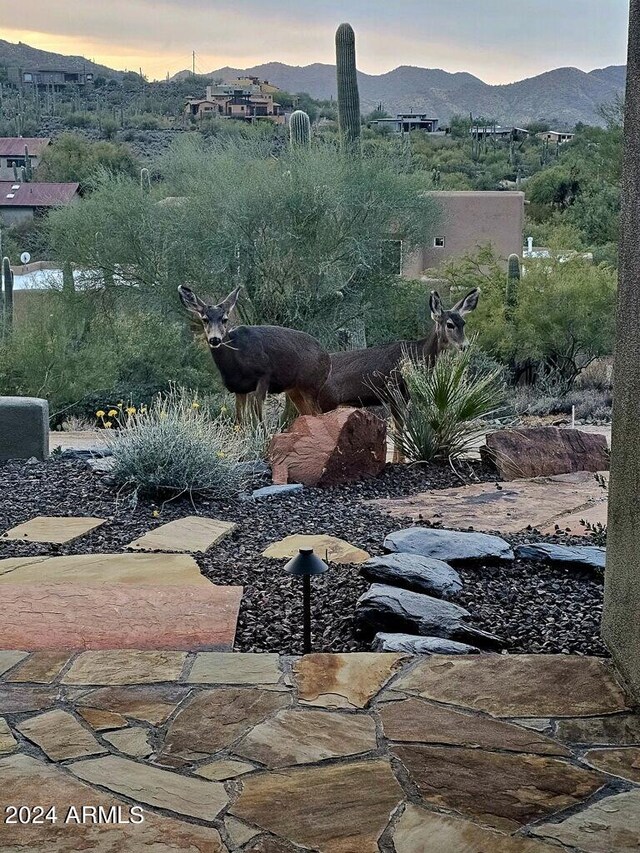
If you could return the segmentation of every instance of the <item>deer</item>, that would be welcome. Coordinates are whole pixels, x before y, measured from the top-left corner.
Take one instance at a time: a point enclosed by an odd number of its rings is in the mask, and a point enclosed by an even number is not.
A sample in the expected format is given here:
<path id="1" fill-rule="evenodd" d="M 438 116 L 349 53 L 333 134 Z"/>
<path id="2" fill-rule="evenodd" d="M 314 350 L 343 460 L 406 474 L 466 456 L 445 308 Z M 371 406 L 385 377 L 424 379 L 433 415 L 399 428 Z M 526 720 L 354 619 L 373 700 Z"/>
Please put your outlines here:
<path id="1" fill-rule="evenodd" d="M 236 396 L 236 421 L 239 425 L 245 421 L 251 405 L 259 421 L 263 418 L 263 405 L 267 394 L 285 393 L 300 414 L 320 415 L 319 392 L 327 380 L 331 369 L 330 356 L 314 337 L 301 331 L 275 326 L 231 326 L 231 317 L 235 310 L 241 288 L 237 287 L 215 306 L 204 301 L 185 285 L 179 285 L 178 291 L 182 303 L 189 313 L 201 321 L 212 358 L 218 369 L 225 388 Z"/>
<path id="2" fill-rule="evenodd" d="M 319 400 L 323 413 L 341 406 L 363 407 L 383 405 L 388 396 L 385 391 L 391 382 L 397 382 L 404 397 L 408 395 L 401 377 L 399 367 L 404 358 L 423 359 L 432 366 L 440 354 L 447 349 L 464 350 L 468 345 L 465 330 L 465 315 L 476 309 L 481 291 L 475 287 L 447 311 L 444 307 L 437 291 L 431 291 L 429 302 L 430 312 L 434 325 L 429 335 L 422 339 L 410 341 L 395 341 L 387 344 L 361 349 L 331 353 L 331 371 L 328 381 L 322 389 Z M 396 434 L 400 427 L 398 413 L 390 406 Z M 394 461 L 400 461 L 400 453 L 397 447 L 394 451 Z"/>

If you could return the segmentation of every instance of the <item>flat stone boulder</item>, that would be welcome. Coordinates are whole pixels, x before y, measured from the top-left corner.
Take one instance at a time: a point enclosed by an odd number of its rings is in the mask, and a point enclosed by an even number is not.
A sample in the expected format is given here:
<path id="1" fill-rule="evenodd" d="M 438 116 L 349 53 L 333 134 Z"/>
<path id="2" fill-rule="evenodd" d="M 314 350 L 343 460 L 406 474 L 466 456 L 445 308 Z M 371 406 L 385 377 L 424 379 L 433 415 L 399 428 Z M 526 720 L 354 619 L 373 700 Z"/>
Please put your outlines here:
<path id="1" fill-rule="evenodd" d="M 496 468 L 504 480 L 510 480 L 585 471 L 597 472 L 609 469 L 609 452 L 605 436 L 576 429 L 567 429 L 550 426 L 541 426 L 528 428 L 501 430 L 486 435 L 486 444 L 479 448 L 482 460 Z"/>
<path id="2" fill-rule="evenodd" d="M 458 573 L 444 561 L 409 553 L 393 553 L 369 559 L 361 567 L 361 572 L 368 580 L 425 593 L 444 598 L 449 598 L 462 590 L 462 582 Z"/>
<path id="3" fill-rule="evenodd" d="M 465 623 L 470 613 L 458 605 L 415 592 L 381 584 L 374 584 L 356 602 L 356 616 L 362 623 L 376 630 L 389 631 L 406 631 L 422 635 L 457 640 L 464 642 L 468 640 L 494 647 L 502 645 L 500 638 L 475 628 Z"/>
<path id="4" fill-rule="evenodd" d="M 514 559 L 514 554 L 509 544 L 499 537 L 482 533 L 436 529 L 417 526 L 400 530 L 387 536 L 384 541 L 384 548 L 389 552 L 418 555 L 454 564 L 461 564 L 485 561 L 509 561 Z"/>
<path id="5" fill-rule="evenodd" d="M 438 637 L 425 637 L 403 633 L 390 633 L 380 632 L 375 635 L 373 643 L 374 652 L 402 652 L 410 654 L 437 655 L 475 654 L 481 652 L 477 647 L 463 643 Z"/>
<path id="6" fill-rule="evenodd" d="M 516 546 L 515 550 L 516 556 L 521 559 L 568 564 L 601 571 L 605 570 L 606 554 L 606 549 L 594 546 L 567 546 L 548 543 L 534 543 Z"/>
<path id="7" fill-rule="evenodd" d="M 386 462 L 386 425 L 384 421 L 366 410 L 349 408 L 340 408 L 319 416 L 304 416 L 297 418 L 287 431 L 273 437 L 269 450 L 269 458 L 272 468 L 273 484 L 301 483 L 305 485 L 326 487 L 362 479 L 376 477 L 384 469 Z"/>
<path id="8" fill-rule="evenodd" d="M 254 499 L 269 497 L 274 497 L 292 493 L 301 492 L 304 487 L 302 484 L 292 483 L 293 484 L 271 485 L 256 489 L 251 493 L 251 497 Z"/>

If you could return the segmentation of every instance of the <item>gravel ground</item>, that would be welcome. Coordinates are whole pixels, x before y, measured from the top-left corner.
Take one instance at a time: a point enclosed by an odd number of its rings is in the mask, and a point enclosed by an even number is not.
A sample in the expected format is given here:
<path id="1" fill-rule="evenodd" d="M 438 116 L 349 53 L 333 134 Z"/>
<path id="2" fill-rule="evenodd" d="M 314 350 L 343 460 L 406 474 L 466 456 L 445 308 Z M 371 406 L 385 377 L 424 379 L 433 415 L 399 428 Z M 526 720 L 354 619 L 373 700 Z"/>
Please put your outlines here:
<path id="1" fill-rule="evenodd" d="M 195 512 L 238 523 L 235 533 L 206 554 L 195 556 L 203 573 L 215 583 L 241 584 L 245 587 L 236 640 L 237 651 L 275 651 L 286 654 L 301 654 L 301 605 L 299 583 L 282 572 L 283 562 L 260 557 L 267 545 L 292 533 L 327 533 L 344 539 L 374 555 L 382 553 L 383 536 L 405 525 L 364 505 L 363 501 L 379 497 L 391 497 L 460 485 L 460 475 L 485 482 L 496 477 L 478 464 L 460 466 L 458 475 L 447 466 L 388 466 L 379 479 L 328 490 L 306 489 L 301 493 L 258 501 L 216 501 L 197 498 L 194 507 L 186 497 L 160 504 L 143 498 L 134 507 L 100 476 L 92 473 L 81 463 L 53 459 L 39 464 L 9 463 L 0 466 L 0 532 L 37 515 L 93 515 L 109 519 L 102 527 L 75 542 L 62 546 L 0 540 L 0 557 L 118 552 L 129 542 L 157 525 Z M 606 655 L 598 630 L 602 607 L 603 581 L 585 572 L 519 561 L 506 567 L 481 566 L 461 570 L 465 588 L 457 600 L 471 612 L 475 626 L 505 637 L 507 651 Z M 369 648 L 369 638 L 359 633 L 353 619 L 355 600 L 368 586 L 355 567 L 333 565 L 327 574 L 314 580 L 314 644 L 316 651 L 355 651 Z M 569 541 L 532 534 L 504 537 L 514 544 L 526 541 Z"/>

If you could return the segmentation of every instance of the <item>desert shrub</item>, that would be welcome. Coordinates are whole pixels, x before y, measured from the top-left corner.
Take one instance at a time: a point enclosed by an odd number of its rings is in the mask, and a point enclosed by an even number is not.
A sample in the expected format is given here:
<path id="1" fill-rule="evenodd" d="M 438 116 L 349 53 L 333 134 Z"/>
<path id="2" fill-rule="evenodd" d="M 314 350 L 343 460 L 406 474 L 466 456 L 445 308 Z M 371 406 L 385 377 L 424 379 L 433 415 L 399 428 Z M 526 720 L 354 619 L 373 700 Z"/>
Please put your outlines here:
<path id="1" fill-rule="evenodd" d="M 610 421 L 612 412 L 612 398 L 609 391 L 593 389 L 574 389 L 566 392 L 561 386 L 554 393 L 552 389 L 546 393 L 535 387 L 527 389 L 521 389 L 515 394 L 514 406 L 517 414 L 541 417 L 556 415 L 570 416 L 575 405 L 575 417 L 579 420 Z"/>
<path id="2" fill-rule="evenodd" d="M 126 144 L 109 141 L 89 141 L 75 134 L 68 133 L 62 135 L 49 147 L 43 153 L 37 168 L 37 179 L 41 181 L 64 182 L 80 182 L 82 190 L 91 190 L 95 179 L 105 172 L 110 175 L 127 175 L 133 178 L 139 178 L 140 163 Z M 109 129 L 114 121 L 109 118 Z"/>
<path id="3" fill-rule="evenodd" d="M 498 412 L 504 398 L 499 369 L 480 376 L 472 370 L 472 347 L 461 353 L 443 353 L 431 369 L 424 360 L 405 360 L 400 371 L 410 398 L 406 400 L 398 384 L 391 384 L 385 394 L 386 406 L 398 415 L 400 429 L 394 439 L 397 448 L 410 460 L 415 462 L 459 458 L 482 433 L 486 427 L 482 420 Z"/>
<path id="4" fill-rule="evenodd" d="M 242 486 L 246 476 L 236 463 L 250 459 L 246 440 L 241 431 L 235 429 L 230 419 L 224 416 L 212 417 L 200 404 L 196 393 L 174 386 L 166 396 L 158 396 L 149 407 L 123 413 L 119 429 L 107 432 L 107 441 L 113 455 L 114 466 L 111 474 L 117 483 L 135 493 L 209 494 L 218 497 L 228 496 L 237 492 Z"/>

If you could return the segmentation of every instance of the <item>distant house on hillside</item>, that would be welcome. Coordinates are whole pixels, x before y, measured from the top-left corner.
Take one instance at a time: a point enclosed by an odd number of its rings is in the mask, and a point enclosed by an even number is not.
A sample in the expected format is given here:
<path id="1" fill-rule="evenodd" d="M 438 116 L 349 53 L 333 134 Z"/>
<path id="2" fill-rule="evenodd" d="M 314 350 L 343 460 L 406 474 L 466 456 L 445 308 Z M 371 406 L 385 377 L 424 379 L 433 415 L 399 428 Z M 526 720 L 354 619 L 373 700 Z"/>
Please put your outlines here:
<path id="1" fill-rule="evenodd" d="M 509 126 L 490 125 L 484 126 L 473 125 L 469 133 L 479 139 L 495 139 L 501 141 L 520 141 L 529 136 L 529 132 L 524 128 Z"/>
<path id="2" fill-rule="evenodd" d="M 549 130 L 537 134 L 538 138 L 539 138 L 550 143 L 562 144 L 570 141 L 575 137 L 575 133 L 571 131 L 557 131 Z"/>
<path id="3" fill-rule="evenodd" d="M 34 86 L 38 88 L 52 87 L 57 91 L 61 91 L 70 86 L 83 86 L 92 82 L 94 77 L 93 73 L 88 73 L 67 69 L 27 69 L 11 67 L 6 70 L 9 82 L 24 86 Z"/>
<path id="4" fill-rule="evenodd" d="M 34 171 L 38 164 L 43 151 L 50 143 L 50 138 L 4 137 L 0 137 L 0 180 L 11 180 L 15 177 L 14 172 L 14 164 L 19 174 L 22 167 L 26 165 L 25 146 Z"/>
<path id="5" fill-rule="evenodd" d="M 396 133 L 408 133 L 414 131 L 421 131 L 427 133 L 435 133 L 443 135 L 447 132 L 439 127 L 439 119 L 431 117 L 427 114 L 401 113 L 394 118 L 382 118 L 372 120 L 369 125 L 375 128 L 389 128 Z"/>
<path id="6" fill-rule="evenodd" d="M 250 121 L 265 119 L 277 124 L 284 124 L 285 120 L 284 110 L 274 99 L 274 94 L 280 90 L 267 82 L 254 77 L 247 77 L 221 84 L 206 86 L 206 97 L 202 99 L 189 98 L 186 103 L 185 112 L 188 116 L 199 119 L 207 115 Z"/>
<path id="7" fill-rule="evenodd" d="M 10 181 L 0 181 L 0 217 L 6 225 L 15 225 L 31 220 L 35 216 L 53 208 L 79 201 L 79 186 L 78 182 L 70 183 L 56 183 L 34 182 L 17 183 Z"/>

